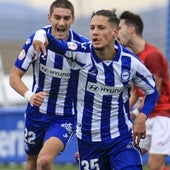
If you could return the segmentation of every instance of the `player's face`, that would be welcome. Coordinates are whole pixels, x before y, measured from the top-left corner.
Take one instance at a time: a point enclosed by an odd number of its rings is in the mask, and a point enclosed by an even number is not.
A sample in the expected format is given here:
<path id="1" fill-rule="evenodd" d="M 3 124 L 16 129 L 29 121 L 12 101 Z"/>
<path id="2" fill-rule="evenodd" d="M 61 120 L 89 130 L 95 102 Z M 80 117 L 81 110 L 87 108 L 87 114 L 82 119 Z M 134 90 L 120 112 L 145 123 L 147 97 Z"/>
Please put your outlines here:
<path id="1" fill-rule="evenodd" d="M 124 19 L 121 19 L 119 25 L 119 29 L 118 38 L 121 44 L 128 47 L 130 40 L 130 27 L 126 24 Z"/>
<path id="2" fill-rule="evenodd" d="M 53 11 L 53 13 L 48 15 L 49 20 L 52 26 L 52 35 L 56 37 L 58 39 L 63 39 L 67 40 L 69 35 L 69 30 L 71 26 L 71 25 L 74 21 L 74 17 L 71 12 L 71 10 L 64 8 L 54 8 Z"/>
<path id="3" fill-rule="evenodd" d="M 94 48 L 100 50 L 98 49 L 103 49 L 105 47 L 109 47 L 109 46 L 113 47 L 114 39 L 117 35 L 117 28 L 115 28 L 108 22 L 108 18 L 103 16 L 97 15 L 96 15 L 91 19 L 90 30 L 90 35 Z"/>

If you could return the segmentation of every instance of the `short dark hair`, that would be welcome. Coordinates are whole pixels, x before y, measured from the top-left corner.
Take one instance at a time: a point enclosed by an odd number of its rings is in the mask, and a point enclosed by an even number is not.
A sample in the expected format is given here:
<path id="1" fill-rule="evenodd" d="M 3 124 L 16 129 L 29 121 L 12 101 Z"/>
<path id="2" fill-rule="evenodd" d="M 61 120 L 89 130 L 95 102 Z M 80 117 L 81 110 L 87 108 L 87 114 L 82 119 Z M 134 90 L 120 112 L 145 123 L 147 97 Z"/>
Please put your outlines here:
<path id="1" fill-rule="evenodd" d="M 65 8 L 71 10 L 72 16 L 74 16 L 74 7 L 72 3 L 68 0 L 56 0 L 51 4 L 50 9 L 50 14 L 54 13 L 53 12 L 53 9 L 58 7 L 59 8 Z"/>
<path id="2" fill-rule="evenodd" d="M 126 24 L 128 25 L 132 25 L 134 26 L 136 30 L 136 34 L 140 36 L 142 36 L 143 31 L 144 27 L 144 25 L 141 17 L 140 16 L 140 15 L 134 13 L 129 11 L 124 11 L 120 16 L 119 18 L 122 19 L 124 19 Z"/>
<path id="3" fill-rule="evenodd" d="M 118 26 L 120 21 L 115 12 L 115 10 L 108 10 L 102 9 L 104 10 L 99 10 L 95 12 L 92 13 L 91 19 L 96 15 L 100 15 L 108 18 L 108 21 L 113 25 L 114 25 Z"/>

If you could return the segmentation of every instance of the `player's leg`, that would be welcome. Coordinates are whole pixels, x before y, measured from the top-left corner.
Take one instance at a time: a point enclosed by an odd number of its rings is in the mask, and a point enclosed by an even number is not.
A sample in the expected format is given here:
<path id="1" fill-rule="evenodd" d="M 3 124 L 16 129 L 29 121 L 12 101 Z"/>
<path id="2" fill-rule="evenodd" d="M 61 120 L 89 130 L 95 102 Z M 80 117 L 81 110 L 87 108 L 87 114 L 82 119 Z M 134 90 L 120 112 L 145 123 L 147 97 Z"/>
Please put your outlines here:
<path id="1" fill-rule="evenodd" d="M 163 169 L 165 165 L 165 155 L 155 154 L 149 154 L 148 165 L 150 170 L 163 170 Z"/>
<path id="2" fill-rule="evenodd" d="M 73 128 L 72 120 L 64 120 L 66 121 L 58 122 L 58 121 L 49 127 L 46 132 L 44 139 L 44 143 L 42 148 L 38 156 L 37 163 L 37 170 L 50 170 L 53 168 L 53 164 L 55 159 L 64 149 L 67 143 L 68 143 L 74 132 L 72 126 Z"/>
<path id="3" fill-rule="evenodd" d="M 26 160 L 27 158 L 26 163 L 25 170 L 34 170 L 32 169 L 36 170 L 37 168 L 37 156 L 35 156 L 27 155 L 26 158 L 27 156 Z"/>
<path id="4" fill-rule="evenodd" d="M 32 110 L 32 112 L 26 113 L 25 122 L 24 135 L 24 139 L 25 145 L 24 143 L 26 155 L 26 163 L 25 170 L 37 170 L 37 158 L 38 154 L 40 151 L 42 147 L 43 141 L 44 133 L 46 130 L 47 129 L 40 124 L 39 126 L 39 120 L 37 121 L 36 117 L 38 114 L 37 110 Z"/>
<path id="5" fill-rule="evenodd" d="M 42 149 L 41 150 L 38 156 L 37 163 L 37 170 L 52 170 L 53 168 L 53 164 L 54 160 L 59 153 L 64 149 L 64 143 L 59 139 L 55 137 L 52 137 L 45 141 L 45 142 Z"/>
<path id="6" fill-rule="evenodd" d="M 170 134 L 168 130 L 166 129 L 170 129 L 170 118 L 162 116 L 158 116 L 154 118 L 151 118 L 154 120 L 153 125 L 152 135 L 151 146 L 149 153 L 149 158 L 148 163 L 150 170 L 162 170 L 165 165 L 165 163 L 166 155 L 170 155 Z"/>

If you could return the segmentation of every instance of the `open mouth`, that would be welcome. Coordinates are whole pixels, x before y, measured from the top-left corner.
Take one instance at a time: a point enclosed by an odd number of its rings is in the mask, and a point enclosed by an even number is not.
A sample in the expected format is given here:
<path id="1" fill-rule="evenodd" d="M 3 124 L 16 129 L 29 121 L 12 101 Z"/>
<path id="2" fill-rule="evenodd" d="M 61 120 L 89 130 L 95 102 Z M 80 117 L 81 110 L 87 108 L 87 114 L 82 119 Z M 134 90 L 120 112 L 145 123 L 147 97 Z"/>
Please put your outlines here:
<path id="1" fill-rule="evenodd" d="M 97 38 L 93 38 L 92 41 L 93 43 L 97 44 L 101 41 Z"/>
<path id="2" fill-rule="evenodd" d="M 57 28 L 57 32 L 58 32 L 62 33 L 66 31 L 66 28 Z"/>
<path id="3" fill-rule="evenodd" d="M 95 38 L 94 37 L 93 42 L 95 42 L 99 39 Z"/>

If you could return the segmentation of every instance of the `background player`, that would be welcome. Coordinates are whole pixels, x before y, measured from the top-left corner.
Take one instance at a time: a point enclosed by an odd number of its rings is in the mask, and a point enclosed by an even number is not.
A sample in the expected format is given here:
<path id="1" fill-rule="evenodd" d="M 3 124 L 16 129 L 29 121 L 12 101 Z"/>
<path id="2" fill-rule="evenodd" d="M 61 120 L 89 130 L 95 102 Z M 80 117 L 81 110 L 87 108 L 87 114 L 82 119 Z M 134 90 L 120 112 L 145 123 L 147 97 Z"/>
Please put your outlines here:
<path id="1" fill-rule="evenodd" d="M 170 92 L 168 70 L 168 63 L 166 59 L 163 55 L 157 48 L 145 41 L 142 35 L 143 31 L 143 23 L 142 19 L 139 15 L 129 11 L 124 11 L 120 16 L 120 21 L 119 28 L 120 26 L 119 35 L 119 39 L 122 44 L 132 49 L 135 54 L 142 60 L 145 65 L 151 72 L 154 76 L 155 81 L 160 94 L 158 102 L 154 109 L 150 114 L 146 122 L 147 133 L 147 137 L 141 140 L 140 145 L 143 153 L 149 150 L 149 158 L 148 163 L 150 170 L 162 170 L 164 166 L 165 162 L 166 155 L 170 155 L 170 132 L 166 129 L 170 129 Z M 133 97 L 134 101 L 130 101 L 133 103 L 140 97 L 144 97 L 144 93 L 138 89 L 133 91 Z"/>

